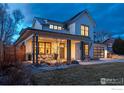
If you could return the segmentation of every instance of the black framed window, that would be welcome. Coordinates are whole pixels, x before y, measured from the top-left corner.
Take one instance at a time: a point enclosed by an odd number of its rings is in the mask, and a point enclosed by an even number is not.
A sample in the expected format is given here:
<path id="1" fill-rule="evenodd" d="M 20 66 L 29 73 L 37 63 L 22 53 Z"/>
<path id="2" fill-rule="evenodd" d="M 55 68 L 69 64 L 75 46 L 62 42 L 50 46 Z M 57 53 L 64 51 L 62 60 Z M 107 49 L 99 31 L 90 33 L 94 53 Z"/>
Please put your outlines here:
<path id="1" fill-rule="evenodd" d="M 89 36 L 89 27 L 85 25 L 81 25 L 81 35 L 85 36 Z"/>
<path id="2" fill-rule="evenodd" d="M 39 42 L 39 54 L 51 54 L 51 43 L 49 42 Z"/>
<path id="3" fill-rule="evenodd" d="M 85 56 L 88 56 L 89 54 L 89 45 L 88 44 L 84 44 L 84 52 Z"/>

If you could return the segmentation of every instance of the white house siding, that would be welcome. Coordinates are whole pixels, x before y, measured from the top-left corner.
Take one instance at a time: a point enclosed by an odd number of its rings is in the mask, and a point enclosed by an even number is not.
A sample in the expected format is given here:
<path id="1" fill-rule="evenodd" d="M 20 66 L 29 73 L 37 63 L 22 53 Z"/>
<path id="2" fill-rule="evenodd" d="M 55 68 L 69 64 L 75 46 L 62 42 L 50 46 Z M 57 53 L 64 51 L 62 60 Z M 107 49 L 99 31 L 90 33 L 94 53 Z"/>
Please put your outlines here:
<path id="1" fill-rule="evenodd" d="M 36 21 L 33 27 L 34 29 L 38 29 L 42 30 L 42 26 L 36 19 Z"/>
<path id="2" fill-rule="evenodd" d="M 71 59 L 74 60 L 75 58 L 75 42 L 73 40 L 71 43 Z"/>
<path id="3" fill-rule="evenodd" d="M 76 50 L 75 54 L 75 58 L 76 60 L 80 60 L 81 58 L 80 59 L 81 55 L 80 44 L 81 43 L 76 43 L 75 46 L 75 52 Z"/>
<path id="4" fill-rule="evenodd" d="M 88 25 L 89 27 L 89 37 L 91 38 L 92 42 L 94 41 L 94 32 L 93 34 L 94 30 L 93 24 L 91 20 L 88 16 L 87 14 L 84 14 L 82 15 L 75 21 L 69 25 L 71 35 L 72 34 L 81 35 L 81 33 L 80 26 L 83 25 Z M 93 50 L 94 48 L 93 47 L 93 42 L 92 45 L 90 48 L 89 55 L 92 59 L 93 57 Z M 79 50 L 78 48 L 77 50 Z M 74 27 L 73 28 L 73 26 L 74 26 Z M 77 52 L 77 54 L 78 54 L 78 53 Z"/>
<path id="5" fill-rule="evenodd" d="M 75 23 L 73 23 L 68 26 L 69 28 L 70 34 L 75 34 Z"/>
<path id="6" fill-rule="evenodd" d="M 84 24 L 84 25 L 88 25 L 89 27 L 89 36 L 93 41 L 94 37 L 93 33 L 94 34 L 93 32 L 94 30 L 93 24 L 89 18 L 88 15 L 84 14 L 80 16 L 80 18 L 75 21 L 75 34 L 77 35 L 81 35 L 81 33 L 80 26 Z"/>
<path id="7" fill-rule="evenodd" d="M 92 58 L 93 60 L 94 56 L 94 43 L 92 43 L 92 44 L 89 51 L 90 58 Z"/>
<path id="8" fill-rule="evenodd" d="M 26 60 L 28 60 L 28 55 L 31 54 L 32 54 L 32 39 L 27 40 L 25 41 L 26 53 Z"/>

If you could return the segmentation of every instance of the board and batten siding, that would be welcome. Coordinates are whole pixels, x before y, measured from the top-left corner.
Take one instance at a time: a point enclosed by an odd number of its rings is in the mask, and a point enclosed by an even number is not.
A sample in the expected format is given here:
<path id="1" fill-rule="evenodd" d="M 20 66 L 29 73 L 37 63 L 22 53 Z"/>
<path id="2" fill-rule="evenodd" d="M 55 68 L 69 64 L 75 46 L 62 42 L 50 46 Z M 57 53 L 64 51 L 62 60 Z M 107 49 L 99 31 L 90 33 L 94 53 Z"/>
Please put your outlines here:
<path id="1" fill-rule="evenodd" d="M 69 28 L 70 34 L 75 34 L 75 29 L 76 31 L 75 27 L 75 23 L 73 23 L 69 25 Z"/>
<path id="2" fill-rule="evenodd" d="M 89 28 L 89 37 L 90 37 L 92 41 L 94 41 L 94 26 L 91 20 L 88 16 L 87 14 L 83 14 L 78 17 L 80 18 L 78 18 L 69 25 L 69 29 L 71 34 L 81 35 L 81 30 L 80 27 L 81 29 L 81 25 L 87 25 Z M 89 54 L 92 59 L 93 57 L 93 48 L 94 50 L 93 46 L 94 46 L 92 42 L 91 48 L 90 46 Z"/>

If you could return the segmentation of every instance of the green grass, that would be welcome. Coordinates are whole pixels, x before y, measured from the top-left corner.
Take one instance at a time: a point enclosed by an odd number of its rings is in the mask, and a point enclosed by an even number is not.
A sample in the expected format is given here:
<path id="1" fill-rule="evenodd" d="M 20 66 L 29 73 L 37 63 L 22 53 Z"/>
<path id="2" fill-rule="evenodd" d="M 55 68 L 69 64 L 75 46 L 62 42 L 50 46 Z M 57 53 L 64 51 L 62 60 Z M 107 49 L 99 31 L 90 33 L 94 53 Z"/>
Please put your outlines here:
<path id="1" fill-rule="evenodd" d="M 81 66 L 81 65 L 69 68 L 62 70 L 58 70 L 45 72 L 37 73 L 32 75 L 32 84 L 37 85 L 100 85 L 100 78 L 124 78 L 124 63 L 107 63 L 105 64 L 100 64 L 85 66 Z"/>

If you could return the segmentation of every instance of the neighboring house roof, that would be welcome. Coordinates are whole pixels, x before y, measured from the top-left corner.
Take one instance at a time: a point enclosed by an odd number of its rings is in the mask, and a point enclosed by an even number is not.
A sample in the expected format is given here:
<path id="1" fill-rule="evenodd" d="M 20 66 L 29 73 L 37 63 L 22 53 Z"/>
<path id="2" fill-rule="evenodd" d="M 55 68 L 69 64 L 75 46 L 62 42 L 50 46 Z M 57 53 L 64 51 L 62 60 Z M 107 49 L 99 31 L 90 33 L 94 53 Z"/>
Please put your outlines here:
<path id="1" fill-rule="evenodd" d="M 109 38 L 104 41 L 103 40 L 104 45 L 106 43 L 112 43 L 116 40 L 113 38 Z"/>
<path id="2" fill-rule="evenodd" d="M 80 12 L 68 20 L 67 20 L 63 22 L 58 21 L 45 18 L 34 17 L 34 19 L 35 19 L 41 24 L 46 24 L 46 21 L 49 21 L 62 24 L 66 24 L 70 23 L 76 19 L 78 19 L 79 16 L 84 14 L 88 14 L 87 15 L 95 27 L 96 24 L 94 20 L 91 16 L 89 12 L 87 11 L 89 10 L 84 10 Z"/>

